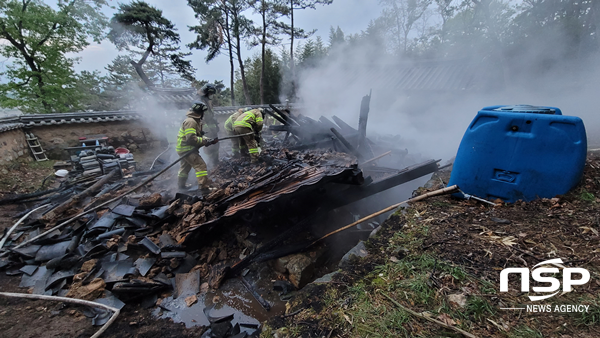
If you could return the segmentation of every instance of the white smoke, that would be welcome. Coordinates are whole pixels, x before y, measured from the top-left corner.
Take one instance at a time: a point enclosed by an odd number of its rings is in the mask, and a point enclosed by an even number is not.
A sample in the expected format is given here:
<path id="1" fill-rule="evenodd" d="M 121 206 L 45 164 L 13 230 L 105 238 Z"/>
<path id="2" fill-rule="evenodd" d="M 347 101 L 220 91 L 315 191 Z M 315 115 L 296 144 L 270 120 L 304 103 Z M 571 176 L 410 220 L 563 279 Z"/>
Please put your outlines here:
<path id="1" fill-rule="evenodd" d="M 424 156 L 439 159 L 450 159 L 455 155 L 462 137 L 467 127 L 479 110 L 485 106 L 523 104 L 558 107 L 567 115 L 580 116 L 584 121 L 588 133 L 589 145 L 600 144 L 594 137 L 600 126 L 599 116 L 596 112 L 600 103 L 600 96 L 595 93 L 600 80 L 600 64 L 597 58 L 588 60 L 558 59 L 550 66 L 544 68 L 542 58 L 550 46 L 568 46 L 561 33 L 556 36 L 540 43 L 545 44 L 545 49 L 533 48 L 522 53 L 522 58 L 506 58 L 508 64 L 502 65 L 499 56 L 492 53 L 471 56 L 469 61 L 460 60 L 470 65 L 461 72 L 474 74 L 473 79 L 475 86 L 461 90 L 437 90 L 433 88 L 408 91 L 396 88 L 403 78 L 399 72 L 400 68 L 410 68 L 410 61 L 375 53 L 369 41 L 355 42 L 333 50 L 317 67 L 301 71 L 298 83 L 298 95 L 307 115 L 314 118 L 336 115 L 352 125 L 357 127 L 361 98 L 372 90 L 371 106 L 368 124 L 368 133 L 399 134 L 411 153 L 420 153 Z M 443 53 L 433 58 L 434 62 L 443 61 Z M 481 46 L 472 50 L 482 50 Z M 457 72 L 456 77 L 464 75 Z"/>

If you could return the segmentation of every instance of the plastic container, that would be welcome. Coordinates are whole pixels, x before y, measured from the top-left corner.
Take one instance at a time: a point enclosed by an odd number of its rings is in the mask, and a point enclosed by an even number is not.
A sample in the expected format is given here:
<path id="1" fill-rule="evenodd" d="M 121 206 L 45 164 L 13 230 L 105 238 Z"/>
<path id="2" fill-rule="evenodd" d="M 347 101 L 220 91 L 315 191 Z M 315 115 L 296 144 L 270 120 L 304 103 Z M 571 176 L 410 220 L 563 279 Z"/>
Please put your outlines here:
<path id="1" fill-rule="evenodd" d="M 587 142 L 584 124 L 580 118 L 572 116 L 563 116 L 559 108 L 520 105 L 516 106 L 496 106 L 486 107 L 479 111 L 465 133 L 456 156 L 449 185 L 457 184 L 464 193 L 493 200 L 498 198 L 507 202 L 522 200 L 528 201 L 538 198 L 550 198 L 566 193 L 578 184 L 582 176 L 586 158 Z"/>
<path id="2" fill-rule="evenodd" d="M 115 154 L 119 155 L 123 154 L 127 154 L 131 152 L 126 148 L 125 148 L 120 147 L 115 149 Z"/>

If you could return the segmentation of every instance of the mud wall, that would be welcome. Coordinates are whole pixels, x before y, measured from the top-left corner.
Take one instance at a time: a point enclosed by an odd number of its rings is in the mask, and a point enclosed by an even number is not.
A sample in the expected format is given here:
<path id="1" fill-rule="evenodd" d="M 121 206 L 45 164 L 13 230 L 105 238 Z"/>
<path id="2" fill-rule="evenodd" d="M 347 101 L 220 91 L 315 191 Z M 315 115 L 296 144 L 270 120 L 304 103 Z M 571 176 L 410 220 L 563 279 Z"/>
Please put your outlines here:
<path id="1" fill-rule="evenodd" d="M 79 146 L 79 137 L 86 136 L 103 134 L 109 138 L 108 144 L 115 147 L 125 147 L 133 152 L 165 147 L 167 141 L 163 130 L 151 129 L 139 120 L 124 121 L 71 124 L 36 126 L 32 127 L 28 130 L 38 137 L 42 146 L 50 159 L 63 160 L 68 159 L 68 153 L 62 149 L 68 147 Z"/>
<path id="2" fill-rule="evenodd" d="M 10 162 L 18 158 L 23 157 L 28 159 L 33 160 L 32 156 L 28 148 L 24 132 L 20 129 L 14 129 L 0 133 L 0 163 Z"/>

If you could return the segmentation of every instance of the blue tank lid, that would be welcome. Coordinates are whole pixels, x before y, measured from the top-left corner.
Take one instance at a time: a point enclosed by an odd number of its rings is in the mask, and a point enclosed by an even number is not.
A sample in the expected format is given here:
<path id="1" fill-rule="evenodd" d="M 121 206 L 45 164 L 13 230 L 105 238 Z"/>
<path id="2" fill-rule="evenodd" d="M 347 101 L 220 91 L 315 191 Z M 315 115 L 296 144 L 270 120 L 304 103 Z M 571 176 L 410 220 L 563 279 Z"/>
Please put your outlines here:
<path id="1" fill-rule="evenodd" d="M 504 105 L 502 106 L 492 106 L 483 108 L 482 110 L 487 111 L 495 111 L 508 112 L 525 113 L 541 114 L 556 115 L 562 115 L 560 109 L 553 107 L 536 106 L 528 105 Z"/>

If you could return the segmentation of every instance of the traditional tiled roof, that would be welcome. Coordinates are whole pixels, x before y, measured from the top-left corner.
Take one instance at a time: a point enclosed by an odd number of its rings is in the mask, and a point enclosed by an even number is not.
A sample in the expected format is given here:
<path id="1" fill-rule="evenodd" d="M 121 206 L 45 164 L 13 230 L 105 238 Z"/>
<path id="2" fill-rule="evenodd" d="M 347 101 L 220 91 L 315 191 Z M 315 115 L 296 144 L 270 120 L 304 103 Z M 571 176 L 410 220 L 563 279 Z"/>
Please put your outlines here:
<path id="1" fill-rule="evenodd" d="M 133 111 L 104 111 L 100 112 L 86 112 L 70 113 L 48 114 L 30 114 L 8 117 L 0 119 L 0 131 L 4 131 L 16 128 L 25 127 L 79 123 L 91 123 L 117 121 L 137 120 L 142 117 L 137 112 Z"/>
<path id="2" fill-rule="evenodd" d="M 0 132 L 11 130 L 24 127 L 32 127 L 52 125 L 90 123 L 136 120 L 142 118 L 141 114 L 135 111 L 98 111 L 94 112 L 81 112 L 69 113 L 47 114 L 29 114 L 0 118 Z M 249 105 L 247 106 L 238 106 L 216 107 L 214 109 L 216 114 L 231 114 L 235 112 L 240 108 L 247 108 L 251 109 L 258 108 L 269 108 L 269 105 Z M 279 104 L 274 106 L 282 109 L 286 108 L 286 105 Z"/>
<path id="3" fill-rule="evenodd" d="M 343 80 L 349 83 L 356 83 L 356 82 L 372 84 L 374 90 L 388 90 L 396 92 L 407 91 L 447 91 L 451 92 L 456 91 L 475 90 L 483 85 L 484 77 L 482 77 L 478 65 L 466 60 L 445 60 L 443 61 L 425 61 L 389 64 L 375 66 L 368 72 L 362 71 L 348 72 Z"/>
<path id="4" fill-rule="evenodd" d="M 19 116 L 19 120 L 27 127 L 50 125 L 54 125 L 80 123 L 91 123 L 136 120 L 142 118 L 136 111 L 102 111 L 100 112 L 63 113 L 57 114 L 31 114 Z"/>
<path id="5" fill-rule="evenodd" d="M 24 126 L 22 123 L 3 123 L 5 124 L 0 124 L 0 133 L 20 128 Z"/>

